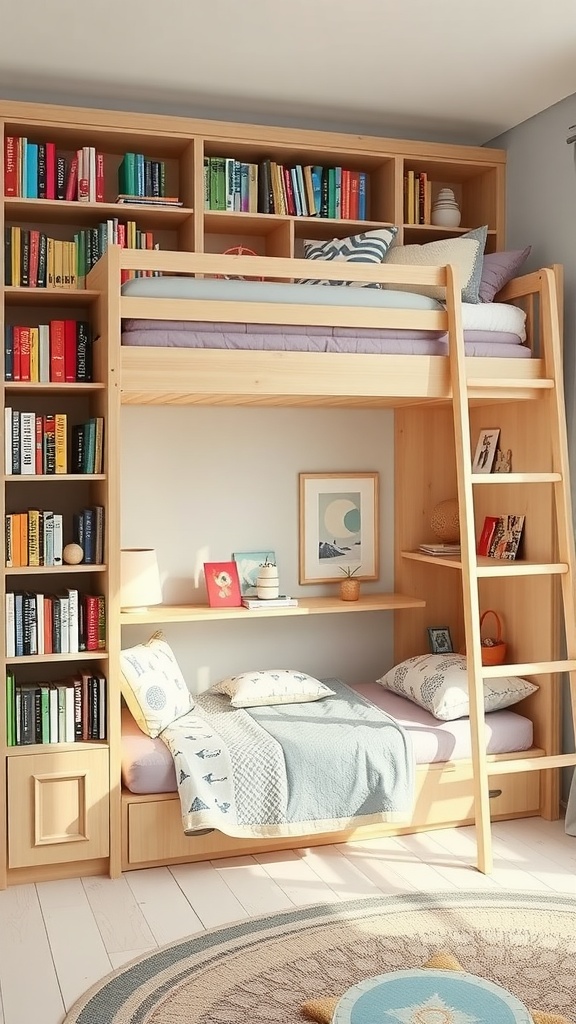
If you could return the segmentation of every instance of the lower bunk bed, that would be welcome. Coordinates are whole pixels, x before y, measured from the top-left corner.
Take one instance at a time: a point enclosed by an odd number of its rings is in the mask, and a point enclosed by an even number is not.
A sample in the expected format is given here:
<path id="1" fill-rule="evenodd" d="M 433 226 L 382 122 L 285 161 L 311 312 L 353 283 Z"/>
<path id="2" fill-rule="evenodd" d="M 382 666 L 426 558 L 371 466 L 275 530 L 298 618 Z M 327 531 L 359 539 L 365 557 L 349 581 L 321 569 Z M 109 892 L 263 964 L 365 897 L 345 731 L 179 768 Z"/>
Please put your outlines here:
<path id="1" fill-rule="evenodd" d="M 241 838 L 216 830 L 184 834 L 174 761 L 166 744 L 159 738 L 153 739 L 141 732 L 127 707 L 122 714 L 122 871 L 169 863 L 188 862 L 365 839 L 474 823 L 470 726 L 468 718 L 441 722 L 421 707 L 375 683 L 354 684 L 351 689 L 399 724 L 408 737 L 415 761 L 413 810 L 409 818 L 402 816 L 392 822 L 350 826 L 333 832 L 263 838 Z M 498 762 L 510 757 L 534 757 L 543 753 L 533 744 L 533 727 L 531 719 L 513 710 L 505 709 L 486 714 L 486 732 L 488 759 L 494 769 L 490 793 L 492 817 L 496 820 L 540 814 L 540 794 L 537 773 L 498 775 Z"/>

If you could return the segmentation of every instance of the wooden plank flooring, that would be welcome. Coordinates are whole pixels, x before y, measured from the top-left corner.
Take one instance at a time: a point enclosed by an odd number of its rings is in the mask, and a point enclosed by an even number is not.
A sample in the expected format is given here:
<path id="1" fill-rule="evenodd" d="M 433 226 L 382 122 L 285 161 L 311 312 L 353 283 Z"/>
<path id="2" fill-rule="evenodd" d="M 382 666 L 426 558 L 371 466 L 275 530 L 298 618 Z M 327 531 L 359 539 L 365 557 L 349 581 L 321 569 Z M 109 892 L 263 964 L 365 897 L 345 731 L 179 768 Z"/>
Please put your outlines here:
<path id="1" fill-rule="evenodd" d="M 452 891 L 479 888 L 514 891 L 542 891 L 576 893 L 576 839 L 565 835 L 563 822 L 548 822 L 535 818 L 494 824 L 494 869 L 490 877 L 481 876 L 471 865 L 474 858 L 474 837 L 472 828 L 450 829 L 347 845 L 340 845 L 131 872 L 116 880 L 101 878 L 76 879 L 14 887 L 0 893 L 0 1024 L 60 1024 L 66 1011 L 85 990 L 111 970 L 160 945 L 200 931 L 255 916 L 301 906 L 369 896 L 378 893 Z M 30 984 L 30 965 L 33 964 L 34 984 Z"/>

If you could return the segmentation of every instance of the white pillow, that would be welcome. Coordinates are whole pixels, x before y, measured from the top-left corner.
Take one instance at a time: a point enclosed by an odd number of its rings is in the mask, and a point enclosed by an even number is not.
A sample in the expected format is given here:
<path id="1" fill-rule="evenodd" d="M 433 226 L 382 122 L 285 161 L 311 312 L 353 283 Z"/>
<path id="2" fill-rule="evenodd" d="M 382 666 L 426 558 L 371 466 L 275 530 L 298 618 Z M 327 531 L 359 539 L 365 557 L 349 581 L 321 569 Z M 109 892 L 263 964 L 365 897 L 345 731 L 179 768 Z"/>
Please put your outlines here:
<path id="1" fill-rule="evenodd" d="M 462 302 L 478 303 L 484 251 L 488 229 L 484 226 L 456 238 L 440 239 L 429 243 L 394 246 L 387 251 L 384 260 L 385 264 L 412 266 L 444 266 L 452 263 L 458 268 L 461 287 Z M 417 292 L 438 299 L 445 299 L 445 290 L 444 286 L 420 285 L 403 285 L 393 284 L 382 287 Z"/>
<path id="2" fill-rule="evenodd" d="M 466 657 L 458 654 L 427 654 L 405 660 L 376 681 L 386 688 L 407 698 L 431 713 L 437 719 L 448 721 L 469 716 L 469 696 Z M 509 707 L 533 693 L 539 688 L 524 678 L 511 676 L 484 680 L 484 708 L 487 712 Z"/>
<path id="3" fill-rule="evenodd" d="M 249 672 L 221 680 L 211 688 L 212 692 L 229 696 L 232 707 L 241 708 L 310 702 L 335 694 L 332 690 L 320 681 L 302 672 L 285 669 L 276 669 Z"/>
<path id="4" fill-rule="evenodd" d="M 122 695 L 141 730 L 151 737 L 156 737 L 171 723 L 194 708 L 193 698 L 187 687 L 173 652 L 165 640 L 154 635 L 146 644 L 139 644 L 120 653 Z"/>

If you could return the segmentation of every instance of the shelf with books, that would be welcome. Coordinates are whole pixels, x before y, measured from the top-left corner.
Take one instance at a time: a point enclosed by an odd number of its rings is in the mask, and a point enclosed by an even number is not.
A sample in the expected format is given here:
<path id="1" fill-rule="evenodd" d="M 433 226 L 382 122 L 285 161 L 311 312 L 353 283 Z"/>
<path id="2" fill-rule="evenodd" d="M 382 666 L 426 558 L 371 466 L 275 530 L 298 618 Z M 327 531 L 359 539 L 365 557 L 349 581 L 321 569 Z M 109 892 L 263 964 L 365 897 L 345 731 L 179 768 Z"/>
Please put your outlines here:
<path id="1" fill-rule="evenodd" d="M 94 661 L 108 659 L 108 654 L 104 651 L 85 651 L 74 653 L 15 656 L 6 657 L 4 662 L 8 665 L 21 665 L 28 664 L 33 665 L 45 663 L 51 663 L 85 661 Z"/>
<path id="2" fill-rule="evenodd" d="M 510 561 L 484 556 L 478 556 L 477 561 L 478 566 L 477 571 L 478 577 L 486 578 L 491 577 L 517 577 L 541 575 L 562 575 L 568 571 L 567 563 L 540 562 L 521 559 Z M 429 555 L 419 551 L 401 551 L 401 557 L 407 559 L 427 563 L 443 568 L 462 570 L 462 564 L 459 557 Z"/>
<path id="3" fill-rule="evenodd" d="M 59 752 L 74 751 L 88 751 L 96 749 L 107 749 L 107 745 L 106 741 L 90 740 L 70 742 L 39 743 L 14 746 L 8 747 L 6 753 L 9 758 L 17 757 L 25 755 Z"/>
<path id="4" fill-rule="evenodd" d="M 489 233 L 485 251 L 497 248 L 495 236 L 503 231 L 503 201 L 499 201 L 503 193 L 504 181 L 504 166 L 500 164 L 482 167 L 474 160 L 450 160 L 430 157 L 426 159 L 405 158 L 403 162 L 402 176 L 403 184 L 403 218 L 405 225 L 410 227 L 431 226 L 431 210 L 441 188 L 450 188 L 462 215 L 458 229 L 460 234 L 484 224 L 488 225 Z M 454 228 L 442 228 L 443 234 L 450 235 Z"/>
<path id="5" fill-rule="evenodd" d="M 12 286 L 5 286 L 4 291 L 5 306 L 26 306 L 61 307 L 88 307 L 93 304 L 100 294 L 96 291 L 89 289 L 47 288 Z"/>
<path id="6" fill-rule="evenodd" d="M 28 566 L 6 567 L 5 570 L 6 576 L 19 576 L 23 575 L 30 576 L 49 574 L 56 576 L 65 575 L 75 573 L 86 573 L 103 572 L 107 571 L 107 565 L 103 564 L 88 564 L 49 566 Z"/>
<path id="7" fill-rule="evenodd" d="M 67 483 L 99 481 L 106 481 L 107 475 L 103 473 L 95 474 L 83 473 L 51 474 L 34 474 L 26 475 L 20 474 L 8 475 L 4 474 L 3 478 L 6 483 L 16 484 L 48 483 L 56 483 L 60 484 Z"/>

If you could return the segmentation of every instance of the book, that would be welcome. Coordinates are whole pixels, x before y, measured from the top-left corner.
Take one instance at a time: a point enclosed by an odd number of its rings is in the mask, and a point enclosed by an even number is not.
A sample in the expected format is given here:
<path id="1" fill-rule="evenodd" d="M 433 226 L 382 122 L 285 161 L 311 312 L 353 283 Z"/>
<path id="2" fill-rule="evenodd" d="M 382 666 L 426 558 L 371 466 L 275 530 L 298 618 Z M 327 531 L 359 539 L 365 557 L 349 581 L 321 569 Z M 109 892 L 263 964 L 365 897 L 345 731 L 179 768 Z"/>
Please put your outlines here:
<path id="1" fill-rule="evenodd" d="M 500 559 L 515 560 L 520 545 L 525 519 L 525 515 L 506 515 L 498 517 L 492 536 L 488 553 L 490 557 Z"/>
<path id="2" fill-rule="evenodd" d="M 488 556 L 495 528 L 499 517 L 491 516 L 486 516 L 481 533 L 477 546 L 477 555 L 482 556 Z"/>
<path id="3" fill-rule="evenodd" d="M 210 607 L 241 607 L 241 593 L 237 565 L 233 560 L 228 562 L 210 562 L 204 563 L 204 569 L 208 599 Z"/>
<path id="4" fill-rule="evenodd" d="M 129 204 L 143 206 L 161 206 L 178 207 L 183 206 L 183 202 L 176 197 L 144 196 L 136 196 L 120 194 L 115 201 L 119 204 Z"/>
<path id="5" fill-rule="evenodd" d="M 419 545 L 419 549 L 421 552 L 437 556 L 454 554 L 455 555 L 460 553 L 462 547 L 458 544 L 442 543 L 424 543 Z"/>
<path id="6" fill-rule="evenodd" d="M 249 610 L 263 610 L 272 608 L 297 607 L 299 602 L 297 598 L 293 598 L 285 595 L 282 595 L 277 598 L 269 599 L 262 599 L 250 597 L 243 597 L 241 602 L 244 607 Z"/>

